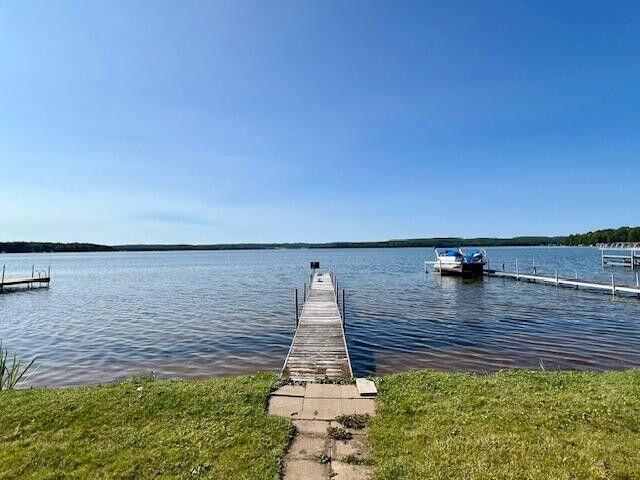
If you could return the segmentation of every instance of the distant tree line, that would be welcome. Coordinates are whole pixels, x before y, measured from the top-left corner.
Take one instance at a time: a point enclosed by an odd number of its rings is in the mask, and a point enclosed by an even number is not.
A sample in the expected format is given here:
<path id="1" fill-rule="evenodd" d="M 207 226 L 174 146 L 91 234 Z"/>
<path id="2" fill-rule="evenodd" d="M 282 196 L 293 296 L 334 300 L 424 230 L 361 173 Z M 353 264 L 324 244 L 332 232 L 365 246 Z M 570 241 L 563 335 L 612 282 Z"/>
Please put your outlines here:
<path id="1" fill-rule="evenodd" d="M 591 231 L 583 234 L 568 235 L 566 243 L 568 245 L 594 245 L 600 243 L 629 242 L 640 242 L 640 227 L 622 227 L 617 229 L 604 229 L 595 231 Z"/>
<path id="2" fill-rule="evenodd" d="M 550 237 L 536 236 L 534 237 L 495 238 L 486 237 L 474 238 L 447 237 L 416 239 L 403 239 L 373 242 L 341 242 L 319 243 L 254 243 L 197 245 L 181 244 L 142 244 L 109 246 L 89 243 L 19 242 L 0 242 L 0 253 L 30 253 L 53 252 L 90 252 L 113 251 L 140 251 L 227 250 L 272 249 L 298 249 L 307 248 L 311 249 L 334 248 L 375 248 L 436 247 L 469 245 L 478 246 L 530 246 L 561 245 L 565 243 L 566 237 Z"/>
<path id="3" fill-rule="evenodd" d="M 0 242 L 0 253 L 19 253 L 66 252 L 85 252 L 108 251 L 113 251 L 114 247 L 89 243 L 64 243 L 42 242 Z"/>

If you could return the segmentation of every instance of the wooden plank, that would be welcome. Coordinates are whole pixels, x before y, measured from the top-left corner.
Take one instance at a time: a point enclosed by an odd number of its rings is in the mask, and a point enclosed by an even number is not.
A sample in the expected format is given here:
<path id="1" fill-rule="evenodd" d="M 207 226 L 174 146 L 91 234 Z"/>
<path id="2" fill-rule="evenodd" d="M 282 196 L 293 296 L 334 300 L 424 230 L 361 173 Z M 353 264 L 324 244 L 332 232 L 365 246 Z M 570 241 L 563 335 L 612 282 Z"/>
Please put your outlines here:
<path id="1" fill-rule="evenodd" d="M 332 279 L 329 272 L 314 274 L 310 284 L 309 290 L 290 349 L 282 370 L 282 375 L 298 381 L 311 381 L 320 376 L 339 377 L 352 377 L 352 371 L 342 321 L 339 310 Z"/>
<path id="2" fill-rule="evenodd" d="M 360 395 L 363 396 L 377 396 L 377 389 L 374 382 L 370 380 L 362 378 L 358 378 L 356 381 L 356 386 Z"/>

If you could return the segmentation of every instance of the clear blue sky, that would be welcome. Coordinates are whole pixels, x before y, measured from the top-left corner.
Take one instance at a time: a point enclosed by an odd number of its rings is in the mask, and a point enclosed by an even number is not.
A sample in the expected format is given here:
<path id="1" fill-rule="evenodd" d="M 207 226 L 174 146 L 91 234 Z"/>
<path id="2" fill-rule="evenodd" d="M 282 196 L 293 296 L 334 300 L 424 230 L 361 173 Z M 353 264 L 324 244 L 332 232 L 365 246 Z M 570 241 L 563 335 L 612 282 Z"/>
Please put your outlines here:
<path id="1" fill-rule="evenodd" d="M 640 224 L 640 2 L 545 1 L 460 2 L 280 1 L 176 2 L 111 0 L 100 2 L 2 2 L 0 12 L 0 240 L 93 241 L 107 243 L 189 243 L 360 240 L 440 236 L 501 236 L 569 233 L 610 226 Z"/>

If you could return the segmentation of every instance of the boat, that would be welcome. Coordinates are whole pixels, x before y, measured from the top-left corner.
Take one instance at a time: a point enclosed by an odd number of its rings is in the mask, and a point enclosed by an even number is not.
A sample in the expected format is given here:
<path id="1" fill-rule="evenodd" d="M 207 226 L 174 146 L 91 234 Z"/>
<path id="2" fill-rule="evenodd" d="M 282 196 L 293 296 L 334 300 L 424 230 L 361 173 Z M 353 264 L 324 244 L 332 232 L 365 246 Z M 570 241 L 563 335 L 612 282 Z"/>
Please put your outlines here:
<path id="1" fill-rule="evenodd" d="M 425 262 L 432 264 L 435 271 L 443 275 L 479 276 L 483 274 L 484 267 L 487 262 L 487 255 L 485 250 L 479 249 L 472 249 L 465 251 L 459 248 L 435 248 L 436 260 L 432 262 Z"/>

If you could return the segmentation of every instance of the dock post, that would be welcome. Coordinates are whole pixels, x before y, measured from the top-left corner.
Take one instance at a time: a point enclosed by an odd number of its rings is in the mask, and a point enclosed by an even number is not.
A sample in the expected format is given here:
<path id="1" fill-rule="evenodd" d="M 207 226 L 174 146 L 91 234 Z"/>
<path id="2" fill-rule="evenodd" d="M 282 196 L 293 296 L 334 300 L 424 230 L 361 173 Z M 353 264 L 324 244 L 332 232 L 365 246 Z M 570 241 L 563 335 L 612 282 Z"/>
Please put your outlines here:
<path id="1" fill-rule="evenodd" d="M 303 302 L 306 301 L 307 293 L 306 284 L 307 286 L 306 281 L 303 285 Z"/>
<path id="2" fill-rule="evenodd" d="M 576 269 L 575 274 L 576 283 L 578 280 L 578 272 Z M 576 284 L 576 290 L 580 289 L 579 288 L 578 284 L 577 286 Z"/>
<path id="3" fill-rule="evenodd" d="M 601 259 L 602 267 L 603 269 L 605 265 L 604 254 L 604 249 L 601 248 Z"/>
<path id="4" fill-rule="evenodd" d="M 345 313 L 345 300 L 346 298 L 345 291 L 343 288 L 342 293 L 342 315 L 343 329 L 345 326 L 345 322 L 346 318 Z"/>
<path id="5" fill-rule="evenodd" d="M 519 271 L 518 260 L 517 256 L 515 260 L 516 274 L 516 280 L 520 281 L 519 280 Z"/>
<path id="6" fill-rule="evenodd" d="M 294 290 L 295 315 L 295 323 L 296 329 L 297 329 L 299 321 L 298 302 L 298 290 L 296 287 Z"/>
<path id="7" fill-rule="evenodd" d="M 502 272 L 506 271 L 505 270 L 505 265 L 503 260 L 502 265 Z"/>
<path id="8" fill-rule="evenodd" d="M 616 293 L 615 283 L 614 279 L 614 275 L 612 272 L 611 276 L 612 292 L 613 297 L 615 297 Z"/>
<path id="9" fill-rule="evenodd" d="M 559 282 L 558 273 L 557 267 L 555 270 L 555 274 L 556 286 L 557 287 L 559 286 Z"/>
<path id="10" fill-rule="evenodd" d="M 5 269 L 5 265 L 3 265 L 2 272 L 2 279 L 0 283 L 0 292 L 4 291 L 3 290 L 4 285 Z"/>

